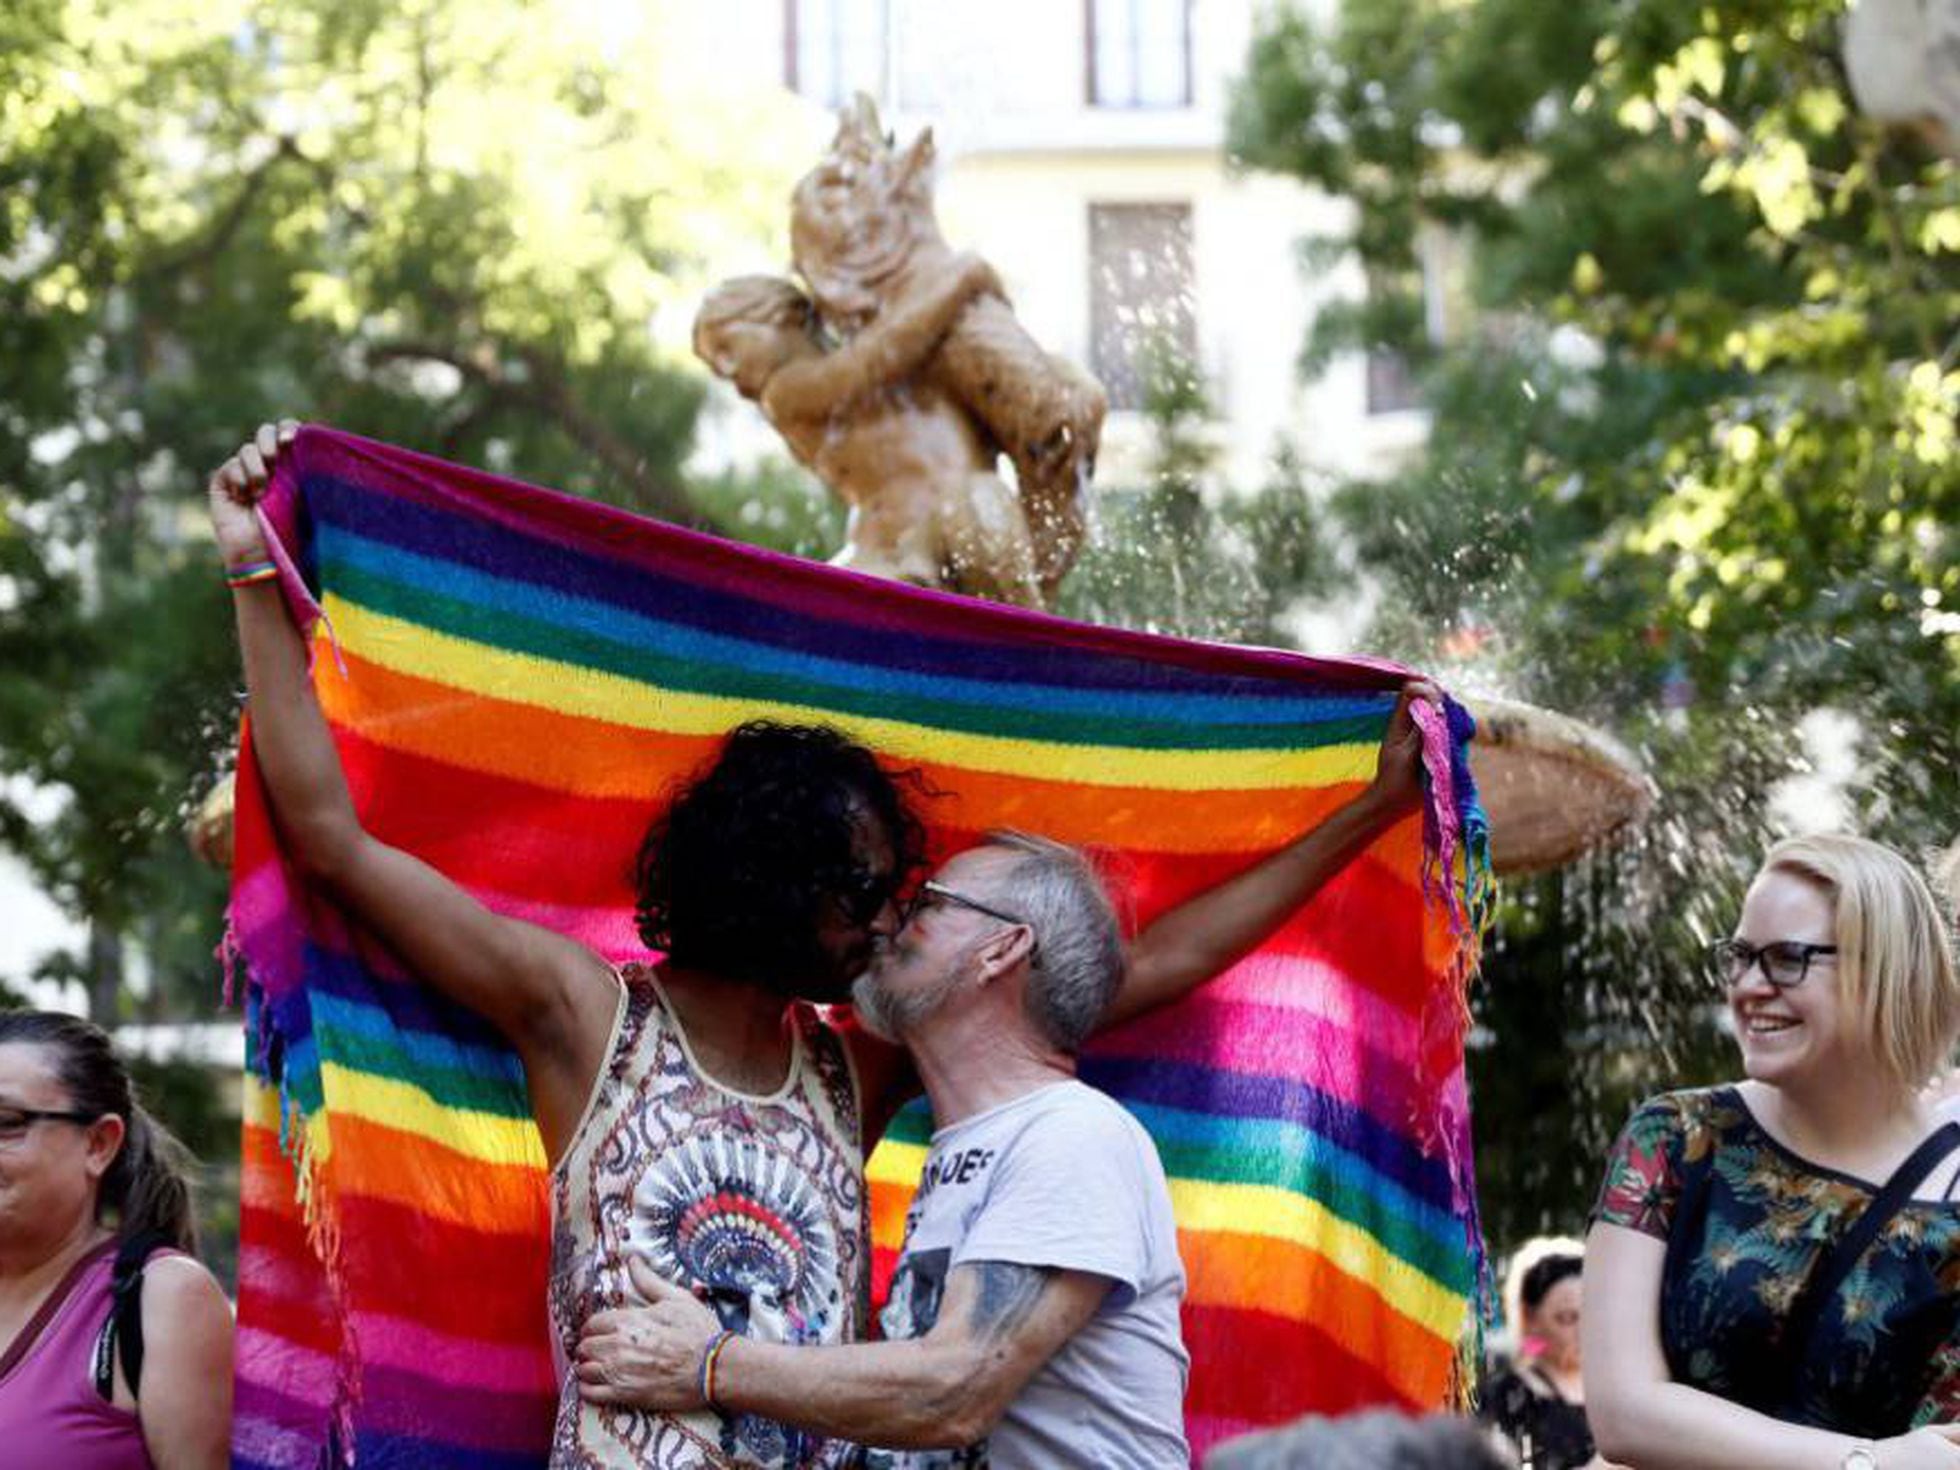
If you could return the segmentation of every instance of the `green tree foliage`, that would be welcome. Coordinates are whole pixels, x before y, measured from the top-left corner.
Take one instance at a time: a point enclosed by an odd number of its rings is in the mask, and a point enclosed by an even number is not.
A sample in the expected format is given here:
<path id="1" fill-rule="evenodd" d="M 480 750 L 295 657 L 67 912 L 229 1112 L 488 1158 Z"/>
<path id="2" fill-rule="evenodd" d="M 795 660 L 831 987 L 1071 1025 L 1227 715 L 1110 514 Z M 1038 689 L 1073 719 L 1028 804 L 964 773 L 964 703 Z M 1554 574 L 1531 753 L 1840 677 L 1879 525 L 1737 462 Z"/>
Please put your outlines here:
<path id="1" fill-rule="evenodd" d="M 1346 0 L 1324 24 L 1284 8 L 1263 22 L 1233 102 L 1232 146 L 1247 165 L 1288 173 L 1356 201 L 1352 230 L 1303 247 L 1309 269 L 1356 255 L 1372 288 L 1369 300 L 1320 319 L 1301 356 L 1307 370 L 1360 346 L 1400 350 L 1420 371 L 1433 424 L 1428 453 L 1403 473 L 1342 487 L 1332 503 L 1354 570 L 1385 590 L 1376 643 L 1433 667 L 1450 648 L 1477 647 L 1466 677 L 1615 727 L 1642 751 L 1663 792 L 1654 821 L 1632 848 L 1558 880 L 1517 888 L 1495 947 L 1484 1009 L 1495 1042 L 1477 1066 L 1488 1182 L 1500 1236 L 1577 1215 L 1595 1158 L 1630 1092 L 1703 1076 L 1723 1062 L 1692 953 L 1731 922 L 1738 891 L 1773 828 L 1770 789 L 1811 759 L 1802 721 L 1824 707 L 1857 720 L 1853 824 L 1916 850 L 1960 828 L 1960 170 L 1912 136 L 1889 133 L 1857 113 L 1840 60 L 1842 4 L 1575 0 Z M 1440 344 L 1424 334 L 1422 249 L 1440 239 L 1467 253 L 1472 325 Z M 1545 1043 L 1547 1010 L 1570 1017 L 1563 1053 Z M 1542 1121 L 1559 1101 L 1579 1125 L 1560 1141 Z"/>
<path id="2" fill-rule="evenodd" d="M 82 952 L 49 956 L 42 975 L 83 980 L 98 1021 L 212 1016 L 222 879 L 192 858 L 182 834 L 235 724 L 236 651 L 200 508 L 204 476 L 259 422 L 284 415 L 325 422 L 694 524 L 735 518 L 731 486 L 696 502 L 681 478 L 703 389 L 655 343 L 655 315 L 684 307 L 725 240 L 751 241 L 778 217 L 788 161 L 751 154 L 776 120 L 679 72 L 670 28 L 694 23 L 687 6 L 585 7 L 521 0 L 14 0 L 0 9 L 0 839 L 89 935 Z M 145 1074 L 160 1113 L 211 1157 L 221 1201 L 237 1139 L 201 1068 L 159 1065 Z M 236 1221 L 206 1220 L 220 1266 Z"/>
<path id="3" fill-rule="evenodd" d="M 1099 486 L 1092 507 L 1094 532 L 1062 590 L 1057 610 L 1066 616 L 1186 637 L 1287 646 L 1294 642 L 1285 618 L 1305 586 L 1324 586 L 1332 574 L 1325 544 L 1316 533 L 1312 486 L 1297 454 L 1281 444 L 1266 485 L 1225 491 L 1217 472 L 1213 409 L 1198 368 L 1161 341 L 1145 352 L 1144 415 L 1151 428 L 1151 448 L 1143 486 Z"/>
<path id="4" fill-rule="evenodd" d="M 59 808 L 51 822 L 0 799 L 0 835 L 93 935 L 87 955 L 56 958 L 51 971 L 86 976 L 98 1019 L 118 1017 L 123 945 L 139 940 L 176 994 L 207 998 L 217 880 L 190 861 L 177 834 L 233 719 L 228 615 L 200 525 L 202 478 L 258 421 L 286 415 L 325 421 L 695 524 L 709 521 L 681 482 L 702 380 L 663 357 L 650 328 L 657 312 L 681 301 L 717 228 L 752 234 L 782 165 L 742 154 L 759 129 L 675 78 L 663 29 L 685 12 L 656 6 L 626 18 L 546 3 L 182 0 L 21 0 L 0 14 L 0 694 L 0 772 Z"/>

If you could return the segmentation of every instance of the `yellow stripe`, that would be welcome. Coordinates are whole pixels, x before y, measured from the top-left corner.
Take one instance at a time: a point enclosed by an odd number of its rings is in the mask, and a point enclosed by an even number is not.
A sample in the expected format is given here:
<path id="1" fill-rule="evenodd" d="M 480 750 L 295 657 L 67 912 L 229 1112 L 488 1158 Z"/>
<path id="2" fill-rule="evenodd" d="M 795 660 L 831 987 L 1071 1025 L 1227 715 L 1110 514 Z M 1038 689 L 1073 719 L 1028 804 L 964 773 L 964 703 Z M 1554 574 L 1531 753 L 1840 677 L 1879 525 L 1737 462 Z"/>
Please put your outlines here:
<path id="1" fill-rule="evenodd" d="M 348 1113 L 393 1129 L 420 1134 L 468 1157 L 492 1164 L 527 1165 L 543 1170 L 547 1165 L 539 1135 L 534 1123 L 474 1110 L 443 1106 L 408 1084 L 326 1062 L 322 1064 L 322 1082 L 330 1113 Z"/>
<path id="2" fill-rule="evenodd" d="M 278 1089 L 261 1082 L 248 1068 L 243 1074 L 242 1105 L 241 1109 L 244 1122 L 276 1133 L 280 1126 L 280 1101 Z"/>
<path id="3" fill-rule="evenodd" d="M 1372 1286 L 1392 1308 L 1448 1341 L 1453 1339 L 1463 1318 L 1463 1297 L 1387 1251 L 1368 1231 L 1341 1218 L 1307 1196 L 1268 1186 L 1217 1183 L 1172 1178 L 1169 1182 L 1175 1217 L 1181 1232 L 1196 1234 L 1216 1232 L 1264 1236 L 1307 1248 L 1327 1258 L 1341 1271 Z M 928 1150 L 922 1146 L 886 1141 L 875 1151 L 866 1171 L 869 1182 L 910 1190 L 916 1185 Z M 880 1240 L 878 1244 L 895 1247 L 899 1242 Z"/>
<path id="4" fill-rule="evenodd" d="M 1181 1232 L 1221 1232 L 1262 1235 L 1300 1245 L 1322 1254 L 1346 1274 L 1372 1285 L 1394 1309 L 1447 1340 L 1453 1339 L 1463 1318 L 1463 1298 L 1385 1249 L 1368 1231 L 1340 1218 L 1307 1196 L 1274 1187 L 1174 1179 L 1170 1183 L 1174 1213 Z"/>
<path id="5" fill-rule="evenodd" d="M 814 707 L 670 691 L 589 667 L 533 657 L 465 640 L 367 610 L 329 593 L 325 606 L 334 631 L 344 646 L 375 664 L 477 695 L 634 728 L 697 736 L 717 735 L 748 719 L 768 717 L 827 722 L 898 760 L 939 763 L 971 770 L 1097 786 L 1200 791 L 1312 788 L 1365 775 L 1372 769 L 1375 747 L 1364 743 L 1310 749 L 1169 751 L 1054 743 L 963 733 L 897 720 L 857 716 Z M 331 668 L 331 652 L 323 649 L 322 660 Z"/>
<path id="6" fill-rule="evenodd" d="M 888 1138 L 878 1144 L 866 1166 L 867 1182 L 891 1185 L 910 1190 L 917 1186 L 929 1149 L 925 1146 L 898 1142 Z"/>

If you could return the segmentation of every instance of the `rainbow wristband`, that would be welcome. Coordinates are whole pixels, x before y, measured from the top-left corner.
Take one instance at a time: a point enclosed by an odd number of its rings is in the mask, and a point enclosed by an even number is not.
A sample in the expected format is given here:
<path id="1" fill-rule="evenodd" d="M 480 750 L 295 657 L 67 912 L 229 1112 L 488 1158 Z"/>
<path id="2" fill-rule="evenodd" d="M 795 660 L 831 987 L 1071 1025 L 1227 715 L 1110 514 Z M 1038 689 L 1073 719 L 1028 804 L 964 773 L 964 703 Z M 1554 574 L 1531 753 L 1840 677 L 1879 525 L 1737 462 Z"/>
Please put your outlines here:
<path id="1" fill-rule="evenodd" d="M 697 1375 L 697 1388 L 706 1405 L 717 1412 L 722 1410 L 716 1391 L 716 1372 L 719 1358 L 729 1342 L 739 1334 L 731 1330 L 724 1329 L 717 1334 L 703 1353 Z"/>
<path id="2" fill-rule="evenodd" d="M 226 569 L 225 583 L 229 588 L 236 589 L 277 580 L 280 574 L 279 569 L 275 563 L 269 560 L 264 560 Z"/>

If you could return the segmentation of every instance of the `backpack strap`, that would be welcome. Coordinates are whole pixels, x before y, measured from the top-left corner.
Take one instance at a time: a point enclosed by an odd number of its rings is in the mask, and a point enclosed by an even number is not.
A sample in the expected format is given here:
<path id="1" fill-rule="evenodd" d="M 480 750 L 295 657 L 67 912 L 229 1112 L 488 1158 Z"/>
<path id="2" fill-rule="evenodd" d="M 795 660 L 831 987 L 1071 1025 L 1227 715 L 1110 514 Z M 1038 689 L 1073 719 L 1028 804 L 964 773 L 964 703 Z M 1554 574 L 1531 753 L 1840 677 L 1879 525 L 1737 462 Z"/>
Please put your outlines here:
<path id="1" fill-rule="evenodd" d="M 111 1311 L 97 1338 L 91 1359 L 91 1376 L 98 1396 L 106 1403 L 113 1399 L 114 1369 L 118 1358 L 133 1395 L 139 1386 L 144 1353 L 141 1307 L 141 1286 L 146 1262 L 155 1252 L 172 1244 L 168 1238 L 158 1232 L 144 1232 L 122 1242 L 118 1249 L 111 1275 Z"/>
<path id="2" fill-rule="evenodd" d="M 1924 1140 L 1901 1164 L 1832 1249 L 1797 1300 L 1784 1329 L 1785 1357 L 1793 1370 L 1785 1381 L 1790 1384 L 1790 1405 L 1794 1406 L 1800 1393 L 1803 1375 L 1813 1355 L 1814 1340 L 1824 1311 L 1882 1231 L 1897 1216 L 1938 1163 L 1960 1147 L 1960 1124 L 1949 1121 Z"/>

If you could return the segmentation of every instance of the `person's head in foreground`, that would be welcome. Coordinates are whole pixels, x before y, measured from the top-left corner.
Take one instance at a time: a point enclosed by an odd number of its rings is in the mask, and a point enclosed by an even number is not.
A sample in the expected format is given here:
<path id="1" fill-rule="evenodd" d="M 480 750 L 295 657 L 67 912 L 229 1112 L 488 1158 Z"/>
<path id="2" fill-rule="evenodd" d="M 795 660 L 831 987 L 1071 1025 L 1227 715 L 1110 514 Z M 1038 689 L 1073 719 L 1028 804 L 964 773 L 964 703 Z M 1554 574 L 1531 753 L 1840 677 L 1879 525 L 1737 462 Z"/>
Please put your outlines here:
<path id="1" fill-rule="evenodd" d="M 1911 863 L 1881 843 L 1833 833 L 1789 839 L 1772 848 L 1748 891 L 1733 935 L 1713 948 L 1746 1074 L 1757 1082 L 1825 1097 L 1849 1079 L 1874 1078 L 1904 1096 L 1924 1085 L 1947 1060 L 1960 1027 L 1960 987 L 1944 920 L 1927 884 Z"/>
<path id="2" fill-rule="evenodd" d="M 999 831 L 946 863 L 918 891 L 893 936 L 852 991 L 858 1013 L 869 1027 L 893 1039 L 912 1042 L 934 1026 L 973 1020 L 1061 1056 L 1072 1057 L 1090 1033 L 1121 984 L 1125 957 L 1115 911 L 1092 865 L 1079 851 L 1042 837 Z"/>
<path id="3" fill-rule="evenodd" d="M 1204 1459 L 1205 1470 L 1504 1470 L 1512 1463 L 1495 1447 L 1489 1434 L 1471 1422 L 1443 1415 L 1412 1418 L 1393 1411 L 1380 1410 L 1339 1418 L 1309 1418 L 1281 1429 L 1246 1435 L 1220 1445 Z"/>
<path id="4" fill-rule="evenodd" d="M 666 954 L 668 966 L 756 984 L 811 1001 L 840 1001 L 873 956 L 875 926 L 890 922 L 893 897 L 923 862 L 924 833 L 904 794 L 923 785 L 914 772 L 888 773 L 869 750 L 827 727 L 755 721 L 731 731 L 714 763 L 681 788 L 645 837 L 637 868 L 638 924 L 644 943 Z"/>

